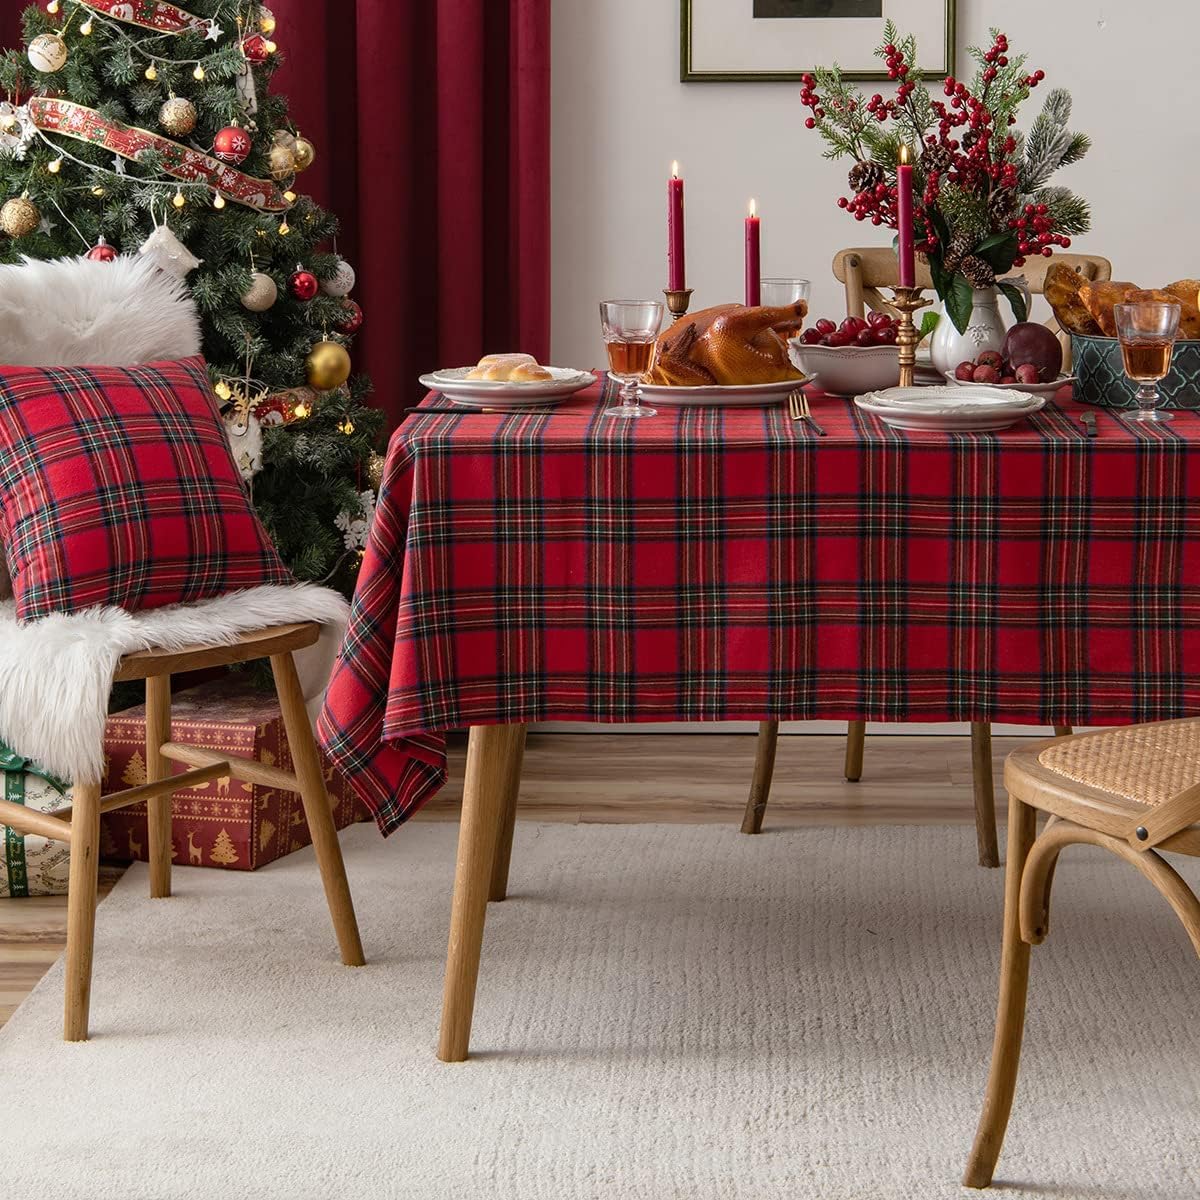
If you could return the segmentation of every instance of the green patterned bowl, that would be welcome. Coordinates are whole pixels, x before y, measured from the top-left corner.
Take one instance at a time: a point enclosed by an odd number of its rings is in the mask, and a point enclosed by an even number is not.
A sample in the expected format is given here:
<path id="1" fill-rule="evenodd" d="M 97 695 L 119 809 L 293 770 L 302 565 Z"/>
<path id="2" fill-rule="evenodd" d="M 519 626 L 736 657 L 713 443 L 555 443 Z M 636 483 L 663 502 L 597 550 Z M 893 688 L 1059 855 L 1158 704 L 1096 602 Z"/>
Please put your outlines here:
<path id="1" fill-rule="evenodd" d="M 1124 374 L 1119 343 L 1116 338 L 1073 335 L 1071 339 L 1073 360 L 1072 371 L 1078 377 L 1074 387 L 1074 398 L 1082 402 L 1111 408 L 1126 409 L 1136 408 L 1135 387 Z M 1180 340 L 1175 343 L 1171 369 L 1160 385 L 1164 408 L 1200 410 L 1200 340 Z"/>

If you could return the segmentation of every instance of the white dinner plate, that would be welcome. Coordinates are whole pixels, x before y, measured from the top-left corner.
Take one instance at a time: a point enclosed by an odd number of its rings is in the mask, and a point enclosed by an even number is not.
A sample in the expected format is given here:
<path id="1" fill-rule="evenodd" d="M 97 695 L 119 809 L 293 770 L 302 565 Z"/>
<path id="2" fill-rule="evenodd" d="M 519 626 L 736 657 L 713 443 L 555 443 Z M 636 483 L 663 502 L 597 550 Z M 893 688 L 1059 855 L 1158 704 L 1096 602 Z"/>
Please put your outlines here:
<path id="1" fill-rule="evenodd" d="M 946 372 L 945 376 L 948 382 L 957 387 L 970 387 L 985 386 L 996 390 L 1009 391 L 1018 391 L 1037 396 L 1052 396 L 1062 387 L 1076 382 L 1076 376 L 1060 373 L 1056 379 L 1048 383 L 1028 384 L 1015 383 L 1005 384 L 998 383 L 983 385 L 978 385 L 972 382 L 955 379 L 953 372 Z"/>
<path id="2" fill-rule="evenodd" d="M 809 376 L 804 379 L 752 385 L 668 386 L 643 383 L 640 388 L 641 396 L 647 403 L 674 406 L 726 407 L 750 407 L 770 405 L 783 402 L 790 393 L 814 381 L 817 376 Z"/>
<path id="3" fill-rule="evenodd" d="M 1046 396 L 1035 396 L 1030 393 L 981 385 L 964 385 L 954 387 L 947 385 L 907 388 L 894 388 L 857 397 L 855 403 L 862 410 L 878 417 L 886 424 L 900 429 L 948 432 L 987 432 L 1006 429 L 1040 410 L 1046 403 Z"/>
<path id="4" fill-rule="evenodd" d="M 471 407 L 505 408 L 556 403 L 594 384 L 597 378 L 590 372 L 571 369 L 551 367 L 545 368 L 553 377 L 550 381 L 520 383 L 501 381 L 468 380 L 464 377 L 475 367 L 463 367 L 435 372 L 419 377 L 422 386 L 439 393 L 447 399 Z"/>

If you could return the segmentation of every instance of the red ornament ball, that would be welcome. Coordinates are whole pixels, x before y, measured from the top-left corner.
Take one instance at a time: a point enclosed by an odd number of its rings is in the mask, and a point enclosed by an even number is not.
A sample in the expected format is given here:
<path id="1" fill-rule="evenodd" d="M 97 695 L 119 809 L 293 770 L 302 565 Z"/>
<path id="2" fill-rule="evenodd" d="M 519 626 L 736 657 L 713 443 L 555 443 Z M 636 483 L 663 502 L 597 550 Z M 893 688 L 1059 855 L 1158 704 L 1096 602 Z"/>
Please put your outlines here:
<path id="1" fill-rule="evenodd" d="M 114 261 L 117 256 L 117 250 L 112 246 L 101 236 L 98 240 L 97 244 L 88 251 L 86 257 L 90 260 L 108 263 Z"/>
<path id="2" fill-rule="evenodd" d="M 267 45 L 267 39 L 260 34 L 256 33 L 244 39 L 242 45 L 243 53 L 248 60 L 255 63 L 265 62 L 270 57 L 270 51 Z"/>
<path id="3" fill-rule="evenodd" d="M 362 327 L 364 316 L 361 306 L 353 300 L 348 299 L 343 303 L 344 314 L 342 320 L 335 325 L 337 331 L 346 335 L 352 335 L 358 332 Z"/>
<path id="4" fill-rule="evenodd" d="M 252 139 L 245 130 L 235 125 L 231 125 L 221 129 L 215 136 L 213 144 L 213 154 L 220 160 L 235 165 L 241 164 L 250 154 L 252 147 Z"/>
<path id="5" fill-rule="evenodd" d="M 289 290 L 296 299 L 303 302 L 311 301 L 319 292 L 319 283 L 316 276 L 310 271 L 299 269 L 291 277 L 289 283 Z"/>

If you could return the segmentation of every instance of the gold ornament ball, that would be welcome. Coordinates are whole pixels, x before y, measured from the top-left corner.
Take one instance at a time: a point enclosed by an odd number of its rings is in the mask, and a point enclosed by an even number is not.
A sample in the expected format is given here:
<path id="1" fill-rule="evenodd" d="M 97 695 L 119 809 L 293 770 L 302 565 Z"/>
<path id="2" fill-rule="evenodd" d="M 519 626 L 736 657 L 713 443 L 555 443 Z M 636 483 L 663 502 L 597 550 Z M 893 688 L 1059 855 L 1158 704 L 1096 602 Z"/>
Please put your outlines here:
<path id="1" fill-rule="evenodd" d="M 319 391 L 328 391 L 338 387 L 347 381 L 351 373 L 351 359 L 345 348 L 336 342 L 324 341 L 315 344 L 307 357 L 306 364 L 308 384 Z"/>
<path id="2" fill-rule="evenodd" d="M 259 11 L 258 21 L 259 29 L 264 35 L 269 36 L 274 33 L 277 27 L 277 20 L 275 16 L 268 7 L 262 6 Z"/>
<path id="3" fill-rule="evenodd" d="M 385 456 L 377 452 L 372 452 L 368 460 L 367 475 L 373 489 L 377 491 L 381 488 L 384 468 L 386 463 Z"/>
<path id="4" fill-rule="evenodd" d="M 165 131 L 175 137 L 186 136 L 196 128 L 198 117 L 196 108 L 189 100 L 179 97 L 171 97 L 162 106 L 159 113 L 159 123 Z"/>
<path id="5" fill-rule="evenodd" d="M 271 175 L 277 180 L 282 180 L 293 176 L 296 172 L 296 160 L 294 152 L 286 146 L 281 144 L 277 144 L 272 147 L 269 157 Z"/>
<path id="6" fill-rule="evenodd" d="M 34 38 L 30 43 L 27 50 L 28 60 L 35 69 L 43 73 L 54 73 L 62 69 L 68 58 L 68 48 L 63 38 L 58 33 L 44 33 Z"/>
<path id="7" fill-rule="evenodd" d="M 41 219 L 40 213 L 35 204 L 26 197 L 14 197 L 5 202 L 0 209 L 0 230 L 14 238 L 23 237 L 37 229 Z"/>
<path id="8" fill-rule="evenodd" d="M 264 312 L 271 308 L 276 302 L 278 295 L 278 289 L 273 277 L 258 271 L 253 273 L 251 285 L 240 298 L 241 304 L 251 312 Z"/>
<path id="9" fill-rule="evenodd" d="M 312 142 L 302 136 L 297 136 L 294 145 L 294 155 L 297 172 L 301 172 L 308 169 L 315 160 L 316 152 Z"/>

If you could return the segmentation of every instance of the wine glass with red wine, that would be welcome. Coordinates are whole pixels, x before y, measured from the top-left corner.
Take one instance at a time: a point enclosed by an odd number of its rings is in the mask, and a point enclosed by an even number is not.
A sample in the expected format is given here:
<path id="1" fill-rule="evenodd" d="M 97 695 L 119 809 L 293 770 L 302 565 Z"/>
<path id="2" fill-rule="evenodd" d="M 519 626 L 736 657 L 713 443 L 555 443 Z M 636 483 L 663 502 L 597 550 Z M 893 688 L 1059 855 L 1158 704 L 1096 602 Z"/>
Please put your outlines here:
<path id="1" fill-rule="evenodd" d="M 655 345 L 665 308 L 662 301 L 645 300 L 641 301 L 605 301 L 600 304 L 602 327 L 608 354 L 611 375 L 621 381 L 620 405 L 604 410 L 604 415 L 626 418 L 654 416 L 657 411 L 641 406 L 639 386 L 652 361 Z"/>
<path id="2" fill-rule="evenodd" d="M 1153 422 L 1170 421 L 1174 415 L 1158 408 L 1161 398 L 1157 384 L 1169 371 L 1181 313 L 1180 304 L 1146 301 L 1114 305 L 1114 315 L 1126 374 L 1137 386 L 1138 411 L 1130 414 L 1128 419 Z"/>

